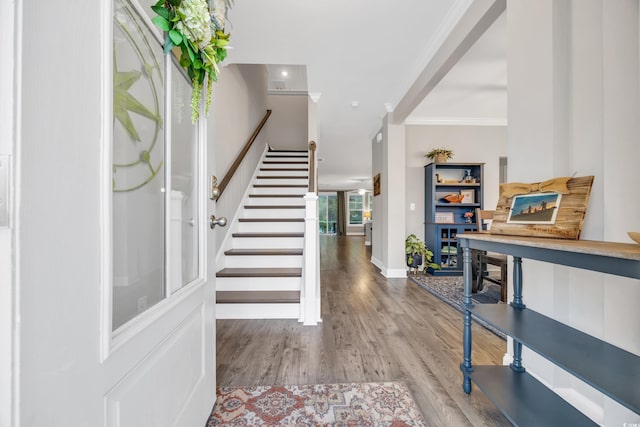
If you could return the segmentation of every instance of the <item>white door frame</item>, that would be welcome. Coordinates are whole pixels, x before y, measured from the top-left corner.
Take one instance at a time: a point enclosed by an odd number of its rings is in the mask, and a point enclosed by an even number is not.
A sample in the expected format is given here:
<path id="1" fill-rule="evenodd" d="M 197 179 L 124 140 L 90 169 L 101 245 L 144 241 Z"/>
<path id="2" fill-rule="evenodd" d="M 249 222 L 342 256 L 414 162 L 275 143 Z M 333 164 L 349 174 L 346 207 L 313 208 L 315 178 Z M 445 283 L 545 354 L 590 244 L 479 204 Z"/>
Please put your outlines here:
<path id="1" fill-rule="evenodd" d="M 3 12 L 0 16 L 0 50 L 3 54 L 3 59 L 0 63 L 0 118 L 0 159 L 3 163 L 0 168 L 5 176 L 0 179 L 0 183 L 8 178 L 9 195 L 0 200 L 0 209 L 9 209 L 8 217 L 9 225 L 0 225 L 0 296 L 0 426 L 17 426 L 14 414 L 18 403 L 15 398 L 15 387 L 13 371 L 18 345 L 14 342 L 15 308 L 15 259 L 11 256 L 15 251 L 15 228 L 13 224 L 15 217 L 15 183 L 14 162 L 17 138 L 16 131 L 19 96 L 16 92 L 16 77 L 20 64 L 19 52 L 16 50 L 17 18 L 21 4 L 15 1 L 3 2 Z"/>

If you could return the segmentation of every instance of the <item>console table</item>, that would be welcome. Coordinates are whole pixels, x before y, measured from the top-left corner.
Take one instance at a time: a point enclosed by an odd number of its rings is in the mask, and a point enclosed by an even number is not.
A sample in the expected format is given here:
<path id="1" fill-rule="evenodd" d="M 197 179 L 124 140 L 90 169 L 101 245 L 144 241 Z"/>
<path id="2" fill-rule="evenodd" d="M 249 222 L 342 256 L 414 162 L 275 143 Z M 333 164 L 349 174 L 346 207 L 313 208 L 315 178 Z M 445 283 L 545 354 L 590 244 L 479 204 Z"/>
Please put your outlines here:
<path id="1" fill-rule="evenodd" d="M 466 394 L 471 393 L 471 382 L 475 383 L 514 425 L 528 426 L 555 425 L 597 425 L 555 393 L 526 372 L 522 364 L 522 344 L 634 412 L 640 414 L 640 388 L 636 380 L 640 377 L 640 357 L 527 308 L 522 299 L 522 258 L 530 259 L 633 278 L 640 279 L 640 245 L 608 242 L 519 237 L 465 232 L 457 237 L 463 253 L 464 297 L 462 307 L 464 311 L 464 358 L 460 367 L 463 374 L 463 388 Z M 508 304 L 472 304 L 472 268 L 471 248 L 513 255 L 513 300 Z M 480 319 L 513 338 L 513 360 L 510 366 L 473 366 L 471 358 L 472 347 L 471 324 L 473 318 Z"/>

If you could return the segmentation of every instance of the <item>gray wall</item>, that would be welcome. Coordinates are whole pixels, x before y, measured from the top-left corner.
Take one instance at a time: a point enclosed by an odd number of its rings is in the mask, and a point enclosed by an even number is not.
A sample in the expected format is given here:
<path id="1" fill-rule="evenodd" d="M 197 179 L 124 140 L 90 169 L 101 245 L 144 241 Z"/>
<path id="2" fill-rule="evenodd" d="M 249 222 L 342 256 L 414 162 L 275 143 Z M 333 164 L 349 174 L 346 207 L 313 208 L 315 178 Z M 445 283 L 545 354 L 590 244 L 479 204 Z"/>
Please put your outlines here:
<path id="1" fill-rule="evenodd" d="M 640 156 L 640 90 L 638 1 L 616 1 L 600 0 L 561 2 L 542 0 L 535 2 L 510 1 L 508 5 L 508 61 L 509 73 L 508 96 L 510 181 L 534 182 L 554 176 L 595 175 L 581 239 L 631 242 L 625 232 L 640 229 L 640 200 L 637 195 L 637 163 Z M 640 311 L 636 308 L 640 295 L 640 281 L 524 260 L 523 298 L 528 307 L 636 354 L 640 354 Z M 527 370 L 557 390 L 568 390 L 581 399 L 569 399 L 606 426 L 640 422 L 640 417 L 551 365 L 531 351 L 523 354 Z"/>
<path id="2" fill-rule="evenodd" d="M 309 140 L 309 123 L 308 106 L 309 98 L 307 94 L 274 94 L 272 93 L 268 95 L 268 108 L 273 110 L 270 120 L 270 125 L 267 130 L 266 135 L 266 139 L 273 149 L 307 149 Z"/>
<path id="3" fill-rule="evenodd" d="M 507 155 L 507 128 L 503 126 L 408 125 L 406 132 L 406 163 L 407 167 L 406 182 L 406 235 L 413 234 L 424 237 L 424 166 L 432 161 L 423 156 L 433 148 L 444 147 L 454 151 L 452 162 L 476 162 L 485 163 L 484 176 L 484 207 L 488 209 L 494 209 L 498 201 L 499 167 L 499 158 Z M 415 206 L 415 211 L 410 209 L 412 202 Z"/>
<path id="4" fill-rule="evenodd" d="M 383 225 L 382 221 L 383 215 L 383 208 L 385 201 L 383 192 L 381 194 L 373 197 L 372 226 L 372 262 L 379 267 L 382 265 L 383 251 L 382 245 L 383 229 Z M 383 146 L 382 142 L 378 142 L 375 135 L 371 142 L 372 146 L 372 177 L 382 172 L 383 164 Z M 382 137 L 382 128 L 379 133 Z"/>
<path id="5" fill-rule="evenodd" d="M 209 147 L 215 146 L 216 177 L 221 180 L 267 111 L 267 71 L 264 65 L 230 65 L 223 68 L 218 80 L 213 103 L 214 121 L 210 121 L 208 141 Z M 216 215 L 231 220 L 234 216 L 237 209 L 255 171 L 256 166 L 265 147 L 266 131 L 272 124 L 270 119 L 256 140 L 241 166 L 216 204 Z M 215 231 L 219 249 L 223 249 L 222 242 L 231 227 L 216 227 Z"/>

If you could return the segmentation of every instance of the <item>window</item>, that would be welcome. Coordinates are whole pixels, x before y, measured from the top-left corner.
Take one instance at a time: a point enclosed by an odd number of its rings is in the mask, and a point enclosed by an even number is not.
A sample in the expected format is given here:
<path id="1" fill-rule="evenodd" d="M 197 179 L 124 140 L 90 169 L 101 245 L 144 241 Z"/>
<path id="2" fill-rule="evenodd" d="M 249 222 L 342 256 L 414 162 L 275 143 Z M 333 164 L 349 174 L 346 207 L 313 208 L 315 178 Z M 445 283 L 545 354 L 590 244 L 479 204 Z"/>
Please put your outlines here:
<path id="1" fill-rule="evenodd" d="M 319 229 L 320 234 L 336 234 L 337 222 L 337 199 L 336 194 L 319 194 Z"/>
<path id="2" fill-rule="evenodd" d="M 157 31 L 148 27 L 148 19 L 142 17 L 135 6 L 126 0 L 119 0 L 114 3 L 113 57 L 114 61 L 112 176 L 113 257 L 112 330 L 114 331 L 185 286 L 203 277 L 201 254 L 200 206 L 199 162 L 202 142 L 197 127 L 191 124 L 191 84 L 179 66 L 175 57 L 171 57 L 170 67 L 166 67 L 161 41 L 157 39 Z M 170 120 L 165 115 L 165 99 L 170 113 Z"/>
<path id="3" fill-rule="evenodd" d="M 363 224 L 363 195 L 356 193 L 348 194 L 349 225 L 354 225 Z"/>

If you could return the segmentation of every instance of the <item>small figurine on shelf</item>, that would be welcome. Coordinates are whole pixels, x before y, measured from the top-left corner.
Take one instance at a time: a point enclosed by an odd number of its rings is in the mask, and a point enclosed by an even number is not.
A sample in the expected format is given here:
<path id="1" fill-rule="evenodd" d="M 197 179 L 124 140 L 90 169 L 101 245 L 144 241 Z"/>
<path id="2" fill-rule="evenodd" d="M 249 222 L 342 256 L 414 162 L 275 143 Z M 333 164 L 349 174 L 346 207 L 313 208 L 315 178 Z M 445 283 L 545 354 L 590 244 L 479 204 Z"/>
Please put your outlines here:
<path id="1" fill-rule="evenodd" d="M 465 219 L 465 223 L 470 223 L 474 222 L 472 220 L 474 216 L 474 212 L 472 211 L 466 211 L 463 215 Z"/>

